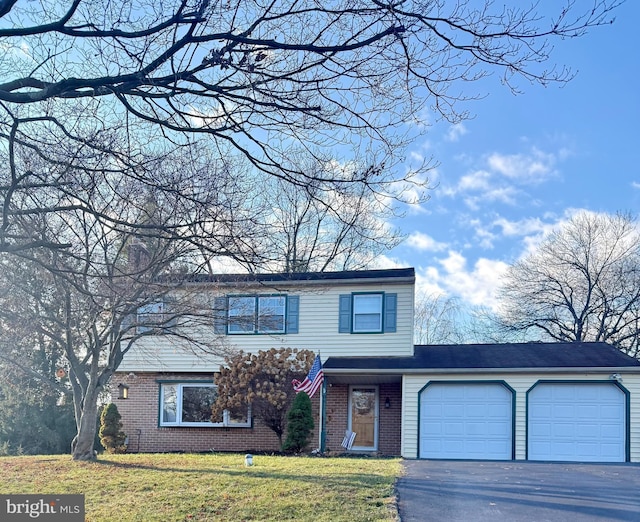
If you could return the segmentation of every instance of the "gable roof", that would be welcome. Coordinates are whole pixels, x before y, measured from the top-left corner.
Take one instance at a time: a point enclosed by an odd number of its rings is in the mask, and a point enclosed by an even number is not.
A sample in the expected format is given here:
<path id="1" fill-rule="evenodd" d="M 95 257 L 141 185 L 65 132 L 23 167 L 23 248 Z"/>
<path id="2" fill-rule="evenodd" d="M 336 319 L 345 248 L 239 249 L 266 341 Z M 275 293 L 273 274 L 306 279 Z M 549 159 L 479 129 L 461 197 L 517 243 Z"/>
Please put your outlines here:
<path id="1" fill-rule="evenodd" d="M 414 355 L 410 357 L 330 357 L 323 366 L 327 374 L 349 371 L 370 371 L 376 373 L 385 373 L 389 371 L 412 373 L 419 371 L 442 370 L 473 370 L 488 369 L 497 370 L 504 369 L 519 370 L 534 369 L 543 370 L 570 368 L 635 368 L 640 371 L 640 361 L 625 354 L 607 343 L 545 343 L 534 342 L 528 343 L 473 344 L 453 345 L 418 345 L 414 347 Z"/>

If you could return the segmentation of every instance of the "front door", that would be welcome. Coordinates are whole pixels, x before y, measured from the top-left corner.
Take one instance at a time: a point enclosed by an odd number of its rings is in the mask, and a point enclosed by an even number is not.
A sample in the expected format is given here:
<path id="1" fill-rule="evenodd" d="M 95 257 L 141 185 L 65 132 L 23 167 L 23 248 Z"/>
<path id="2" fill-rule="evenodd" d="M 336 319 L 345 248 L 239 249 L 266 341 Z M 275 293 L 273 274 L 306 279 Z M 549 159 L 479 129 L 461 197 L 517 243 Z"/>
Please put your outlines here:
<path id="1" fill-rule="evenodd" d="M 352 386 L 350 390 L 350 412 L 349 419 L 350 431 L 356 433 L 356 435 L 352 449 L 373 451 L 377 450 L 378 438 L 378 388 L 374 386 Z"/>

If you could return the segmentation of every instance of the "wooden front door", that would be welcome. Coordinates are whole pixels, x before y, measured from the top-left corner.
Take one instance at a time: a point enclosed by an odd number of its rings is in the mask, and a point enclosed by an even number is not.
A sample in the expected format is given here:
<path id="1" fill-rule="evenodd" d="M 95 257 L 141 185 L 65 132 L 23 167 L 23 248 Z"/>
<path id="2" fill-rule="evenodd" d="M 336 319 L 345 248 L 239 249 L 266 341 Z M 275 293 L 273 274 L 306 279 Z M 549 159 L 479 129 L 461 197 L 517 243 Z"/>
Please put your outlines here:
<path id="1" fill-rule="evenodd" d="M 356 433 L 353 449 L 370 450 L 377 450 L 378 418 L 378 391 L 377 387 L 355 386 L 351 388 L 350 397 L 350 430 Z"/>

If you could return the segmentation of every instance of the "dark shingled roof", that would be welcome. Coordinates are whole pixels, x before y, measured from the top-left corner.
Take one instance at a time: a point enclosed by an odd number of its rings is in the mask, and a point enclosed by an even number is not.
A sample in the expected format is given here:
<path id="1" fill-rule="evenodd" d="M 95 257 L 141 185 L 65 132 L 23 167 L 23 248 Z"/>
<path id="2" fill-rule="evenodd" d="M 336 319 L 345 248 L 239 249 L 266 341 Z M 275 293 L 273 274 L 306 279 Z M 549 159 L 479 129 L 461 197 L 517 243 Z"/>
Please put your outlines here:
<path id="1" fill-rule="evenodd" d="M 531 343 L 478 344 L 454 345 L 416 345 L 413 357 L 329 357 L 323 367 L 330 374 L 332 369 L 349 370 L 411 370 L 460 369 L 561 368 L 600 368 L 633 367 L 640 366 L 640 361 L 625 354 L 614 347 L 605 343 Z"/>
<path id="2" fill-rule="evenodd" d="M 356 279 L 355 280 L 398 278 L 415 278 L 415 268 L 401 268 L 399 269 L 361 270 L 330 272 L 271 273 L 247 274 L 221 274 L 211 275 L 205 274 L 192 276 L 188 281 L 192 282 L 242 283 L 256 283 L 300 281 L 336 281 Z"/>

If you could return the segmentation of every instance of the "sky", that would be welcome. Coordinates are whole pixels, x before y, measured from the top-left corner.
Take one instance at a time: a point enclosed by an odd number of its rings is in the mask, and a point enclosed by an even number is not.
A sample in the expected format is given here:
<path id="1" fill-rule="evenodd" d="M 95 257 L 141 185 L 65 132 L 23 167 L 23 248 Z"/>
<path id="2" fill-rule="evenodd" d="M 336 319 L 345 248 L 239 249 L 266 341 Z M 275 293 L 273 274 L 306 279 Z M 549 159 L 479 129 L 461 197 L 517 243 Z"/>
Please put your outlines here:
<path id="1" fill-rule="evenodd" d="M 524 92 L 516 96 L 495 79 L 489 86 L 486 97 L 467 106 L 475 117 L 458 125 L 437 123 L 411 147 L 409 157 L 433 157 L 439 164 L 430 174 L 430 199 L 425 203 L 408 209 L 405 217 L 395 223 L 408 236 L 405 241 L 378 262 L 383 267 L 416 267 L 418 293 L 441 294 L 458 298 L 463 305 L 496 306 L 495 291 L 507 266 L 533 249 L 542 236 L 578 211 L 638 213 L 640 197 L 640 48 L 638 44 L 637 22 L 640 18 L 640 1 L 629 0 L 617 9 L 613 25 L 591 29 L 584 37 L 554 41 L 553 63 L 570 66 L 577 76 L 565 86 L 524 85 Z M 590 2 L 576 2 L 588 8 Z"/>

